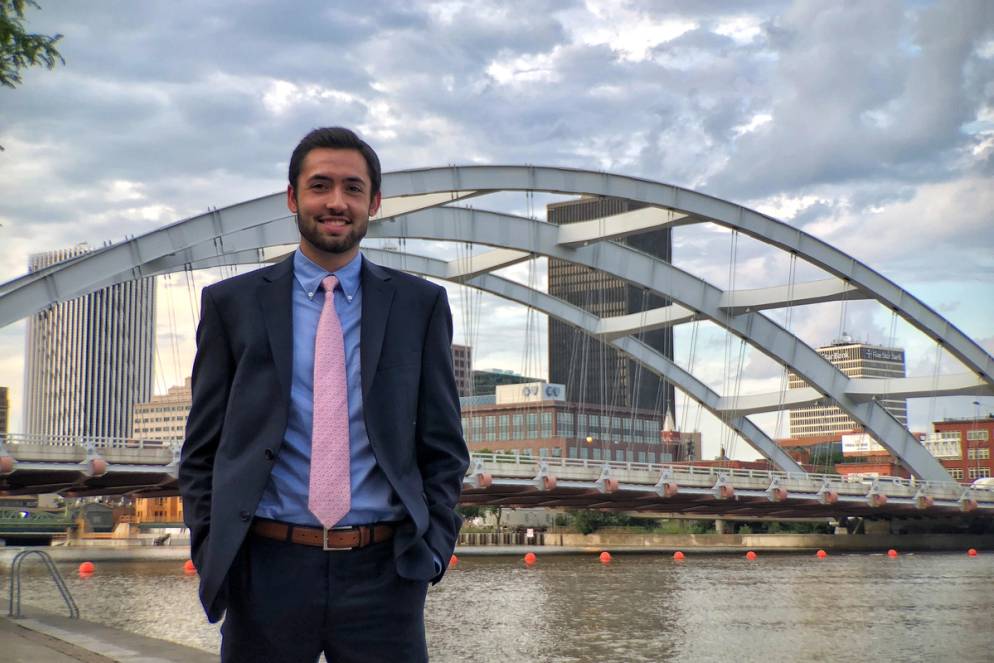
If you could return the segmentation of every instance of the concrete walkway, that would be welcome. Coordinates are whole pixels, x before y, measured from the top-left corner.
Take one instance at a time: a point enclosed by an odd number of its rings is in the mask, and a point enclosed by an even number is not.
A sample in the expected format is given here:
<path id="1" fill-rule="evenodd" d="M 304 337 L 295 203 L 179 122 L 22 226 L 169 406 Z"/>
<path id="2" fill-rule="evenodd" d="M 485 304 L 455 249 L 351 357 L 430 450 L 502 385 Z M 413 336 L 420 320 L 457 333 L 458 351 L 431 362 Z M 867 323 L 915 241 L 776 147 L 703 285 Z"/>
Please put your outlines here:
<path id="1" fill-rule="evenodd" d="M 102 663 L 113 662 L 136 663 L 217 663 L 218 656 L 201 650 L 134 634 L 87 621 L 45 614 L 31 616 L 21 619 L 0 618 L 0 660 L 11 663 L 62 663 L 67 662 Z"/>

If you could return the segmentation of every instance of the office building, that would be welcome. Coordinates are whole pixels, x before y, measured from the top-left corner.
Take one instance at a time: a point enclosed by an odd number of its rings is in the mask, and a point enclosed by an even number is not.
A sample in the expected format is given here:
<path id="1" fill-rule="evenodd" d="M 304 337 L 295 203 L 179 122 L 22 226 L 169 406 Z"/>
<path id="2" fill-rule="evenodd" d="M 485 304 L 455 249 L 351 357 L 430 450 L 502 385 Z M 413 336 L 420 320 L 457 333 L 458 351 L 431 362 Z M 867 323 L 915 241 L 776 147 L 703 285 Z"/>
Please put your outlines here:
<path id="1" fill-rule="evenodd" d="M 124 438 L 131 432 L 132 405 L 149 399 L 152 389 L 155 330 L 155 282 L 151 277 L 111 286 L 83 297 L 53 305 L 28 319 L 25 356 L 24 425 L 25 433 L 43 436 L 55 443 L 87 437 Z M 32 255 L 29 259 L 29 271 L 34 271 L 90 251 L 84 244 L 73 248 Z"/>
<path id="2" fill-rule="evenodd" d="M 166 394 L 153 396 L 146 402 L 134 404 L 133 437 L 143 441 L 152 440 L 181 444 L 184 438 L 186 422 L 192 405 L 191 378 L 186 378 L 184 385 L 169 388 Z M 156 497 L 135 499 L 135 517 L 137 523 L 178 523 L 183 521 L 182 501 L 180 497 Z"/>
<path id="3" fill-rule="evenodd" d="M 472 392 L 472 346 L 453 344 L 451 347 L 455 379 L 458 393 L 460 397 L 469 396 Z"/>
<path id="4" fill-rule="evenodd" d="M 0 386 L 0 439 L 9 432 L 10 412 L 10 407 L 9 392 L 8 388 L 4 386 Z"/>
<path id="5" fill-rule="evenodd" d="M 673 431 L 671 421 L 664 425 L 658 412 L 627 407 L 605 407 L 568 401 L 565 386 L 538 381 L 529 383 L 498 385 L 493 396 L 477 396 L 462 400 L 462 424 L 465 438 L 471 451 L 485 450 L 539 457 L 660 463 L 681 462 L 699 459 L 700 433 L 684 434 Z"/>
<path id="6" fill-rule="evenodd" d="M 549 382 L 564 384 L 575 401 L 603 406 L 630 407 L 662 413 L 675 411 L 675 392 L 673 386 L 614 349 L 564 323 L 550 318 L 548 324 Z M 567 261 L 549 258 L 548 293 L 603 318 L 635 313 L 667 305 L 669 301 L 628 284 L 624 281 Z M 646 205 L 621 198 L 584 197 L 579 199 L 547 205 L 547 221 L 559 225 L 589 221 L 633 211 Z M 667 261 L 671 260 L 672 239 L 670 229 L 660 229 L 626 237 L 618 242 Z M 640 333 L 639 338 L 668 358 L 673 358 L 673 329 L 667 328 Z"/>
<path id="7" fill-rule="evenodd" d="M 191 378 L 187 377 L 183 386 L 170 387 L 165 395 L 154 395 L 147 402 L 135 403 L 133 417 L 133 431 L 131 437 L 141 440 L 156 440 L 179 443 L 184 440 L 186 423 L 192 404 Z"/>
<path id="8" fill-rule="evenodd" d="M 994 433 L 994 416 L 950 419 L 932 422 L 933 432 L 927 435 L 923 443 L 927 450 L 934 455 L 955 480 L 969 483 L 994 476 L 994 462 L 992 456 Z"/>
<path id="9" fill-rule="evenodd" d="M 851 338 L 845 337 L 829 345 L 817 348 L 817 352 L 827 359 L 850 378 L 872 378 L 881 379 L 905 377 L 905 355 L 903 349 L 853 342 Z M 793 409 L 790 413 L 790 437 L 795 438 L 839 435 L 862 431 L 862 427 L 838 406 L 820 405 Z M 903 425 L 907 425 L 907 399 L 880 399 L 879 403 Z M 803 379 L 791 372 L 788 376 L 788 388 L 795 389 L 807 386 Z"/>
<path id="10" fill-rule="evenodd" d="M 512 371 L 508 370 L 493 369 L 491 370 L 476 370 L 472 371 L 472 396 L 479 396 L 494 395 L 498 386 L 502 385 L 521 384 L 539 382 L 538 378 L 523 376 Z"/>

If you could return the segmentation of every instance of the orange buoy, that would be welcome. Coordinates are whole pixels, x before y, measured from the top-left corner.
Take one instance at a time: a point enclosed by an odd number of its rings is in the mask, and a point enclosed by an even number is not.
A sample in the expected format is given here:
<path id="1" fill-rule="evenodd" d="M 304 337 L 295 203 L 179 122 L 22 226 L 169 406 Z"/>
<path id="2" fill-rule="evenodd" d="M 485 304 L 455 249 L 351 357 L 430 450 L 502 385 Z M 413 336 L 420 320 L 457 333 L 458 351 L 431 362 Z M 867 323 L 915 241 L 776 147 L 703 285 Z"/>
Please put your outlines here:
<path id="1" fill-rule="evenodd" d="M 455 554 L 452 554 L 450 558 L 449 565 L 450 569 L 451 567 L 455 567 L 458 565 L 459 559 Z"/>
<path id="2" fill-rule="evenodd" d="M 676 561 L 683 561 L 685 558 L 685 554 L 680 551 L 676 551 L 673 555 L 673 559 Z"/>
<path id="3" fill-rule="evenodd" d="M 967 552 L 968 556 L 972 557 L 976 557 L 978 553 L 976 549 L 972 548 L 969 548 Z"/>
<path id="4" fill-rule="evenodd" d="M 599 556 L 599 561 L 603 564 L 608 564 L 612 561 L 612 557 L 610 553 L 606 551 L 602 551 Z"/>
<path id="5" fill-rule="evenodd" d="M 196 574 L 197 570 L 192 560 L 187 559 L 183 566 L 184 573 L 189 574 Z"/>
<path id="6" fill-rule="evenodd" d="M 529 552 L 524 555 L 524 561 L 526 565 L 533 565 L 537 560 L 537 556 L 533 552 Z"/>
<path id="7" fill-rule="evenodd" d="M 757 557 L 756 553 L 755 552 L 750 550 L 745 555 L 746 559 L 751 561 L 756 559 Z"/>
<path id="8" fill-rule="evenodd" d="M 899 557 L 898 556 L 898 552 L 894 549 L 889 549 L 887 552 L 888 557 L 893 558 Z"/>
<path id="9" fill-rule="evenodd" d="M 92 575 L 95 569 L 95 565 L 90 561 L 84 561 L 79 565 L 78 569 L 79 575 Z"/>
<path id="10" fill-rule="evenodd" d="M 827 558 L 827 553 L 824 549 L 820 549 L 816 552 L 816 556 L 820 559 L 824 559 L 826 556 Z"/>

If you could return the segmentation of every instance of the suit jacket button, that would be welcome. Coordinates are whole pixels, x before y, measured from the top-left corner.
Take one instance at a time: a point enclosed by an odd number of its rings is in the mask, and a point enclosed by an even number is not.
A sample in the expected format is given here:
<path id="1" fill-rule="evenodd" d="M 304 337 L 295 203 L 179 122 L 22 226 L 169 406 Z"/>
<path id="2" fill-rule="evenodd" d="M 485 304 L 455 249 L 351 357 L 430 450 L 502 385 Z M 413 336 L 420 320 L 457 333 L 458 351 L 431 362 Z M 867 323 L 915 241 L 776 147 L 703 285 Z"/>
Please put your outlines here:
<path id="1" fill-rule="evenodd" d="M 251 515 L 248 511 L 242 510 L 239 515 L 242 521 L 247 521 L 251 519 Z"/>
<path id="2" fill-rule="evenodd" d="M 273 453 L 272 449 L 266 448 L 264 452 L 264 455 L 267 460 L 273 460 L 275 456 L 274 451 Z"/>

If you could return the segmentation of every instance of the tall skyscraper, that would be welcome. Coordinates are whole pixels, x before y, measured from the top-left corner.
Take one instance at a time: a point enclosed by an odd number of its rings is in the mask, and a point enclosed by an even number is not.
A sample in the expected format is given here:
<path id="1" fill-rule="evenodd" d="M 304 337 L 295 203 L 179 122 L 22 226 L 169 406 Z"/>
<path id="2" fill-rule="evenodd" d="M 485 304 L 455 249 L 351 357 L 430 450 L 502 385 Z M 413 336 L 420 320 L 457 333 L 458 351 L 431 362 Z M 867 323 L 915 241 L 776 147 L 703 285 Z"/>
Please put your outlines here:
<path id="1" fill-rule="evenodd" d="M 148 400 L 152 392 L 155 327 L 155 282 L 151 277 L 112 286 L 77 299 L 53 305 L 29 318 L 26 336 L 24 406 L 25 433 L 49 436 L 127 437 L 130 433 L 133 404 Z M 87 253 L 90 249 L 82 245 L 73 248 L 32 255 L 29 259 L 29 272 Z"/>
<path id="2" fill-rule="evenodd" d="M 817 348 L 817 352 L 827 359 L 850 378 L 877 378 L 881 379 L 905 377 L 905 357 L 903 349 L 853 342 L 851 338 L 845 336 L 829 345 Z M 840 408 L 836 406 L 816 406 L 795 409 L 790 412 L 790 438 L 833 435 L 863 430 L 861 426 Z M 880 399 L 879 403 L 903 425 L 907 425 L 907 399 Z M 788 373 L 788 388 L 799 388 L 807 386 L 801 378 L 793 373 Z"/>
<path id="3" fill-rule="evenodd" d="M 9 393 L 8 388 L 4 386 L 0 386 L 0 439 L 9 432 L 10 408 Z"/>
<path id="4" fill-rule="evenodd" d="M 674 386 L 614 349 L 557 320 L 550 319 L 548 324 L 549 354 L 549 382 L 564 384 L 572 400 L 605 406 L 630 407 L 661 412 L 675 412 Z M 634 287 L 621 280 L 566 261 L 549 258 L 548 290 L 550 294 L 601 317 L 620 316 L 669 305 L 667 300 Z M 551 204 L 546 208 L 549 223 L 560 225 L 588 221 L 636 210 L 646 205 L 621 198 L 585 197 L 580 199 Z M 672 242 L 670 229 L 659 229 L 627 237 L 619 242 L 666 261 L 672 260 Z M 667 357 L 673 359 L 673 329 L 666 328 L 639 334 L 640 339 Z"/>

